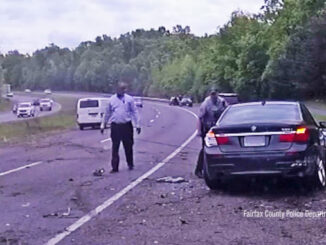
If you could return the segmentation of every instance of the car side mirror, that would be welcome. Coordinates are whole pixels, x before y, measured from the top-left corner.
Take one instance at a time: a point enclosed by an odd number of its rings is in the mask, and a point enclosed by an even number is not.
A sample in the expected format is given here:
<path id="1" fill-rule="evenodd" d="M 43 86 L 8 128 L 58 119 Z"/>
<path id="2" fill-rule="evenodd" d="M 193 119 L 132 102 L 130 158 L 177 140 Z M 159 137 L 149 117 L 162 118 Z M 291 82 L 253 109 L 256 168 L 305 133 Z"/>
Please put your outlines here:
<path id="1" fill-rule="evenodd" d="M 325 128 L 326 130 L 326 122 L 322 121 L 324 122 L 319 122 L 319 124 L 321 128 Z"/>

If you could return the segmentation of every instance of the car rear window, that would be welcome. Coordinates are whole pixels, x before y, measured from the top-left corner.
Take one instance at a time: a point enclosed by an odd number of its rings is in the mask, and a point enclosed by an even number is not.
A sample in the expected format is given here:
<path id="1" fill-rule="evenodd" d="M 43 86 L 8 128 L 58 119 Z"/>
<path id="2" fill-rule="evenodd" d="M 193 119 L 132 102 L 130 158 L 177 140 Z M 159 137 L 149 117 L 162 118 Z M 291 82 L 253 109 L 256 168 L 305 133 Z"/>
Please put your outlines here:
<path id="1" fill-rule="evenodd" d="M 20 104 L 19 107 L 22 108 L 27 108 L 31 106 L 30 104 Z"/>
<path id="2" fill-rule="evenodd" d="M 221 119 L 219 123 L 221 125 L 227 125 L 238 124 L 239 122 L 244 123 L 263 123 L 265 122 L 272 123 L 285 122 L 283 121 L 298 122 L 302 120 L 300 115 L 299 108 L 296 104 L 267 104 L 263 105 L 259 104 L 255 104 L 253 105 L 248 105 L 234 106 L 230 108 L 224 115 Z"/>
<path id="3" fill-rule="evenodd" d="M 99 101 L 97 100 L 87 100 L 85 101 L 80 101 L 80 108 L 90 108 L 99 107 Z"/>

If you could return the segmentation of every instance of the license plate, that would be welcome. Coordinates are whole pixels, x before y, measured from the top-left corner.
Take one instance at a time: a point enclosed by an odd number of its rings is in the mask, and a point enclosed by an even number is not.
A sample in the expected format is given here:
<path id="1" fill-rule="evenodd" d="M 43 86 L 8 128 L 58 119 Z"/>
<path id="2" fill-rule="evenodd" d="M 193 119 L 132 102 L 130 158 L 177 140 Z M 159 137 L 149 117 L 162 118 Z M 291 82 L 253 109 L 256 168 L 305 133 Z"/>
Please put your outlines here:
<path id="1" fill-rule="evenodd" d="M 254 147 L 265 146 L 265 136 L 246 136 L 248 137 L 244 137 L 244 146 L 247 147 Z"/>

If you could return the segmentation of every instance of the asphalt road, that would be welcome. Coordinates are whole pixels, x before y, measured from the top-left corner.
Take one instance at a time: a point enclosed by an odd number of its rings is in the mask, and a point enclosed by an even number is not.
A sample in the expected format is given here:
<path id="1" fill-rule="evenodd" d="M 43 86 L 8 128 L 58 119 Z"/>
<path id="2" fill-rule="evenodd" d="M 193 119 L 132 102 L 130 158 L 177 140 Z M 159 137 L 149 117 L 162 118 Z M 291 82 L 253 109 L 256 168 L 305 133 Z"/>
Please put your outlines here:
<path id="1" fill-rule="evenodd" d="M 2 213 L 0 223 L 0 244 L 6 239 L 10 239 L 28 244 L 42 244 L 54 237 L 59 232 L 118 192 L 134 180 L 152 168 L 174 151 L 193 134 L 196 123 L 194 115 L 178 108 L 172 108 L 164 104 L 157 104 L 146 102 L 142 111 L 142 133 L 135 136 L 135 170 L 128 171 L 121 148 L 121 156 L 120 173 L 112 175 L 108 173 L 110 169 L 109 165 L 110 159 L 110 141 L 100 143 L 108 137 L 100 134 L 99 130 L 88 130 L 82 131 L 76 130 L 49 137 L 43 137 L 29 143 L 14 146 L 2 147 L 0 151 L 1 156 L 0 175 L 0 209 Z M 93 170 L 105 167 L 106 171 L 103 177 L 92 176 Z M 15 172 L 7 172 L 29 164 L 42 162 L 35 166 Z M 67 216 L 62 216 L 63 212 L 67 212 L 70 206 L 72 212 Z M 66 241 L 70 241 L 68 236 Z"/>
<path id="2" fill-rule="evenodd" d="M 36 98 L 43 98 L 43 97 L 47 98 L 50 96 L 45 96 L 37 94 L 24 95 L 23 93 L 16 94 L 16 92 L 13 98 L 10 99 L 15 103 L 27 102 L 31 102 Z M 27 118 L 29 117 L 18 118 L 16 114 L 15 115 L 12 111 L 8 111 L 6 112 L 0 112 L 0 123 L 10 122 L 17 121 L 28 120 L 32 118 L 34 117 Z M 57 112 L 61 109 L 61 105 L 55 102 L 54 101 L 53 107 L 51 111 L 44 111 L 40 112 L 39 107 L 36 107 L 36 113 L 35 117 L 38 117 L 47 116 Z"/>
<path id="3" fill-rule="evenodd" d="M 135 136 L 135 168 L 132 172 L 127 169 L 122 148 L 121 153 L 120 173 L 110 175 L 110 141 L 97 130 L 74 130 L 54 135 L 44 135 L 29 142 L 2 147 L 0 151 L 0 213 L 0 244 L 164 244 L 326 244 L 326 236 L 325 217 L 296 217 L 297 212 L 304 212 L 307 216 L 326 210 L 326 192 L 306 190 L 300 182 L 273 179 L 251 180 L 233 180 L 224 190 L 214 191 L 209 190 L 202 179 L 198 179 L 193 174 L 201 140 L 194 137 L 196 119 L 193 114 L 178 107 L 171 107 L 161 103 L 145 102 L 142 111 L 142 133 Z M 186 181 L 181 183 L 159 183 L 156 179 L 167 176 L 182 177 Z M 93 170 L 103 168 L 107 171 L 100 177 L 93 176 Z M 195 113 L 198 108 L 191 108 Z"/>

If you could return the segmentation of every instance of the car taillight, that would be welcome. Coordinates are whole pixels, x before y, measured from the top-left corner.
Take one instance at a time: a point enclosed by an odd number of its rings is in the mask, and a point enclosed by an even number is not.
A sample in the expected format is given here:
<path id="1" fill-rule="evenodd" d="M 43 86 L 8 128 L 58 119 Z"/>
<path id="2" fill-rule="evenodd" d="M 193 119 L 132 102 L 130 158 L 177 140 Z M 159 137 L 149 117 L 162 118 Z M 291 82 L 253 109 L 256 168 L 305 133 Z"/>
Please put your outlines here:
<path id="1" fill-rule="evenodd" d="M 217 142 L 216 137 L 214 132 L 210 130 L 206 135 L 205 138 L 205 144 L 208 148 L 209 147 L 217 146 Z"/>
<path id="2" fill-rule="evenodd" d="M 216 138 L 218 145 L 224 145 L 229 143 L 229 137 L 225 136 L 216 136 Z"/>
<path id="3" fill-rule="evenodd" d="M 304 127 L 299 127 L 295 132 L 287 134 L 280 135 L 280 141 L 283 142 L 307 142 L 309 138 L 309 131 L 308 129 Z"/>
<path id="4" fill-rule="evenodd" d="M 211 129 L 206 135 L 205 139 L 205 143 L 207 147 L 209 147 L 221 145 L 229 144 L 229 137 L 226 136 L 216 135 L 215 134 Z"/>

